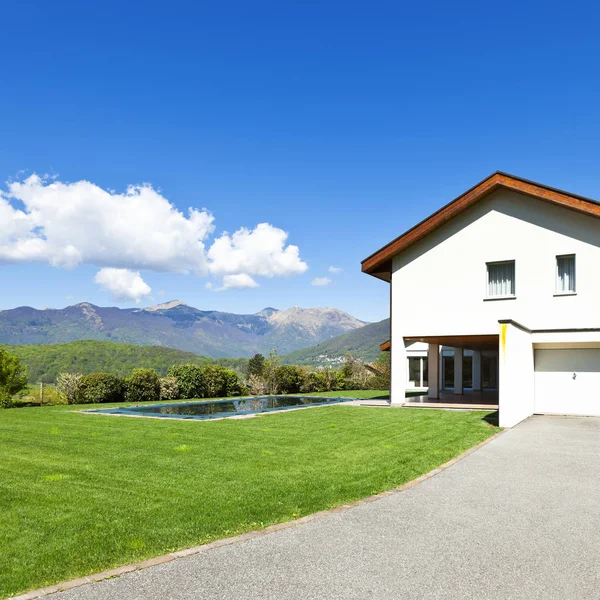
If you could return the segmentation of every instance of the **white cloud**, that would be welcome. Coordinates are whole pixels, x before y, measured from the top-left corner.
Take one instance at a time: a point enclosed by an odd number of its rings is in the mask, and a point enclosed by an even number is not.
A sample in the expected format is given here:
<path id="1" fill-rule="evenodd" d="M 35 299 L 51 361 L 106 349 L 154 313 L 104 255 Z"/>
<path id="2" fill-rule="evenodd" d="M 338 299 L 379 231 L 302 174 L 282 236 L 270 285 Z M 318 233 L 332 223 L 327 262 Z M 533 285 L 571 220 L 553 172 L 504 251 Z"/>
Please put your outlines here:
<path id="1" fill-rule="evenodd" d="M 328 269 L 329 272 L 333 274 L 337 274 L 342 272 L 343 270 L 343 269 L 338 267 L 330 266 Z"/>
<path id="2" fill-rule="evenodd" d="M 284 246 L 288 236 L 286 232 L 267 223 L 260 223 L 252 230 L 243 227 L 231 235 L 225 233 L 215 240 L 208 251 L 209 267 L 210 272 L 215 275 L 234 275 L 242 273 L 252 276 L 258 276 L 271 277 L 296 275 L 304 273 L 308 268 L 307 264 L 300 259 L 298 246 L 292 245 Z"/>
<path id="3" fill-rule="evenodd" d="M 311 285 L 316 286 L 326 286 L 332 283 L 331 279 L 327 277 L 317 277 L 312 280 Z"/>
<path id="4" fill-rule="evenodd" d="M 259 285 L 253 278 L 248 275 L 244 273 L 228 275 L 223 276 L 223 285 L 216 291 L 222 291 L 230 289 L 246 289 L 255 288 L 259 286 Z"/>
<path id="5" fill-rule="evenodd" d="M 122 301 L 133 300 L 138 304 L 143 297 L 150 295 L 151 289 L 141 277 L 139 271 L 133 271 L 128 269 L 108 268 L 103 268 L 95 276 L 94 281 L 111 294 L 114 300 L 118 302 Z"/>
<path id="6" fill-rule="evenodd" d="M 301 259 L 298 246 L 286 244 L 288 233 L 268 223 L 260 223 L 253 229 L 242 227 L 232 234 L 224 233 L 210 244 L 209 238 L 214 231 L 214 218 L 209 211 L 190 208 L 185 215 L 149 184 L 131 186 L 123 193 L 105 190 L 88 181 L 68 183 L 32 175 L 21 181 L 8 182 L 6 191 L 0 191 L 0 263 L 39 262 L 62 268 L 74 268 L 83 264 L 95 265 L 103 270 L 107 268 L 133 272 L 139 269 L 186 274 L 192 272 L 200 276 L 212 275 L 223 280 L 221 289 L 256 287 L 255 277 L 279 277 L 301 274 L 309 268 Z M 135 298 L 141 297 L 136 291 Z"/>
<path id="7" fill-rule="evenodd" d="M 0 193 L 0 262 L 19 262 L 23 261 L 46 262 L 56 267 L 72 268 L 85 263 L 102 267 L 137 268 L 185 273 L 192 270 L 200 274 L 208 272 L 203 241 L 214 228 L 212 215 L 204 210 L 189 209 L 187 217 L 150 185 L 130 186 L 124 194 L 106 191 L 87 181 L 68 183 L 44 180 L 35 174 L 22 181 L 8 183 L 8 192 Z M 21 201 L 24 209 L 12 207 L 10 199 Z"/>

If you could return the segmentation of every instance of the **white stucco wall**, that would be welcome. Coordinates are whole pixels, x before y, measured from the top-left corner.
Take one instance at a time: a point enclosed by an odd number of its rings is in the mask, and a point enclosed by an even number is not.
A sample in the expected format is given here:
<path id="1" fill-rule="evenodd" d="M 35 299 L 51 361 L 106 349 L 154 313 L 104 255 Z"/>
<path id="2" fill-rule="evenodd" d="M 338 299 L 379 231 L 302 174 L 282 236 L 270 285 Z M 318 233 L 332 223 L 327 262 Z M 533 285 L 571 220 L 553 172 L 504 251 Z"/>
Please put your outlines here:
<path id="1" fill-rule="evenodd" d="M 513 324 L 504 323 L 499 325 L 499 426 L 504 427 L 512 427 L 533 414 L 534 410 L 535 389 L 534 376 L 534 353 L 531 333 L 523 330 Z"/>
<path id="2" fill-rule="evenodd" d="M 392 401 L 399 403 L 404 401 L 404 386 L 400 383 L 406 380 L 406 351 L 402 343 L 403 337 L 498 334 L 500 320 L 511 319 L 533 330 L 582 328 L 600 328 L 600 219 L 503 189 L 496 191 L 393 259 L 391 285 L 392 341 Z M 533 412 L 534 383 L 533 364 L 533 343 L 547 347 L 575 336 L 581 345 L 600 342 L 598 331 L 587 335 L 554 333 L 534 334 L 516 333 L 509 330 L 509 355 L 500 356 L 500 412 L 502 426 L 512 426 Z M 515 299 L 487 300 L 487 262 L 515 260 Z M 576 295 L 556 295 L 556 255 L 576 254 Z"/>
<path id="3" fill-rule="evenodd" d="M 478 334 L 497 334 L 500 319 L 513 319 L 532 329 L 600 327 L 600 276 L 600 220 L 507 190 L 498 190 L 393 259 L 392 271 L 392 303 L 393 341 L 403 336 Z M 486 300 L 486 262 L 515 260 L 516 299 Z M 555 297 L 555 277 L 556 255 L 576 254 L 577 295 Z"/>

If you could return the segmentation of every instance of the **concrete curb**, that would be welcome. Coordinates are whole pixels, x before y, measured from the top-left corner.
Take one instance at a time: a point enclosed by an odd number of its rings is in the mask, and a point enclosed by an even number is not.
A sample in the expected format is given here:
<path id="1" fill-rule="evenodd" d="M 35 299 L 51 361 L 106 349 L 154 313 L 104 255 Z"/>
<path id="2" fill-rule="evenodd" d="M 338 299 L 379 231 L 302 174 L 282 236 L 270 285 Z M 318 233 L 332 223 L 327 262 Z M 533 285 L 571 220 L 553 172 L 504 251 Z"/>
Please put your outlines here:
<path id="1" fill-rule="evenodd" d="M 170 553 L 143 561 L 115 568 L 91 575 L 78 578 L 46 587 L 33 590 L 21 595 L 12 597 L 6 600 L 34 600 L 54 593 L 61 592 L 85 585 L 116 577 L 135 571 L 144 569 L 178 559 L 206 552 L 216 548 L 227 546 L 263 536 L 278 531 L 290 528 L 332 515 L 350 510 L 362 505 L 405 491 L 434 476 L 455 464 L 500 436 L 505 431 L 499 431 L 479 444 L 469 449 L 447 462 L 413 480 L 395 488 L 377 494 L 369 497 L 315 513 L 294 520 L 272 525 L 260 530 L 256 530 L 232 537 L 221 539 L 202 545 Z"/>

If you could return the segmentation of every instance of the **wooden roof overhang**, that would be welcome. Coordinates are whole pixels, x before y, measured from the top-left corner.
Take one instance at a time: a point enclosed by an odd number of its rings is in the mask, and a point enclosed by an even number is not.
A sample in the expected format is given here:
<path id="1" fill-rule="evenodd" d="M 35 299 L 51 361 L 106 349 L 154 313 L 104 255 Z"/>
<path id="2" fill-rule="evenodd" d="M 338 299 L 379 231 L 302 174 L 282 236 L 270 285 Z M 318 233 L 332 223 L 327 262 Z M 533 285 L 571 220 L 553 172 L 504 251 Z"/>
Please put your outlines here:
<path id="1" fill-rule="evenodd" d="M 403 338 L 407 341 L 430 343 L 446 346 L 474 350 L 497 350 L 499 346 L 499 335 L 494 334 L 488 335 L 458 335 L 436 336 L 408 337 Z"/>
<path id="2" fill-rule="evenodd" d="M 392 258 L 420 240 L 497 189 L 504 188 L 585 214 L 600 218 L 600 204 L 594 200 L 553 188 L 498 171 L 494 173 L 383 247 L 362 261 L 362 272 L 389 282 L 391 278 L 391 266 Z"/>

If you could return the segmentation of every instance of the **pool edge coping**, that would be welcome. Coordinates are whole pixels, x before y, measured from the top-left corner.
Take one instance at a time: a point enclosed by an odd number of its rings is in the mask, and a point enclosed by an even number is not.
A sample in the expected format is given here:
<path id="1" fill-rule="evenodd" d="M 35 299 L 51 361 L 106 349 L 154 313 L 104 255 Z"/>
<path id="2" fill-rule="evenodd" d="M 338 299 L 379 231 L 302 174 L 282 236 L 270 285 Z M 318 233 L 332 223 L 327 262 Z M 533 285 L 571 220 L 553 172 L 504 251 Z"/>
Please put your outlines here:
<path id="1" fill-rule="evenodd" d="M 94 574 L 77 578 L 29 591 L 21 595 L 9 597 L 5 600 L 36 600 L 42 597 L 110 579 L 182 558 L 186 558 L 218 548 L 243 542 L 283 530 L 308 523 L 335 514 L 345 512 L 366 504 L 406 491 L 444 471 L 499 437 L 508 430 L 501 429 L 488 438 L 432 470 L 404 484 L 368 497 L 310 514 L 300 518 L 271 525 L 263 529 L 255 530 L 231 537 L 223 538 L 204 544 L 157 556 L 146 560 L 117 567 Z"/>
<path id="2" fill-rule="evenodd" d="M 342 405 L 363 400 L 370 400 L 364 398 L 342 397 L 331 397 L 332 399 L 326 402 L 302 405 L 296 405 L 289 407 L 281 407 L 266 409 L 255 411 L 245 411 L 235 414 L 225 414 L 213 417 L 209 416 L 203 418 L 201 417 L 151 414 L 140 412 L 136 415 L 134 411 L 127 411 L 127 408 L 138 407 L 143 407 L 170 406 L 195 404 L 202 403 L 192 401 L 188 402 L 160 404 L 152 404 L 146 405 L 135 404 L 129 407 L 123 407 L 122 412 L 116 412 L 121 408 L 107 409 L 90 409 L 86 408 L 73 411 L 83 414 L 92 415 L 141 418 L 152 419 L 158 419 L 170 421 L 198 421 L 202 422 L 219 421 L 227 419 L 242 420 L 266 415 L 320 407 Z M 220 399 L 215 402 L 225 402 L 230 401 L 230 399 Z M 252 396 L 236 398 L 243 400 L 253 398 Z M 330 397 L 316 397 L 324 399 Z M 207 403 L 211 403 L 210 399 Z"/>

